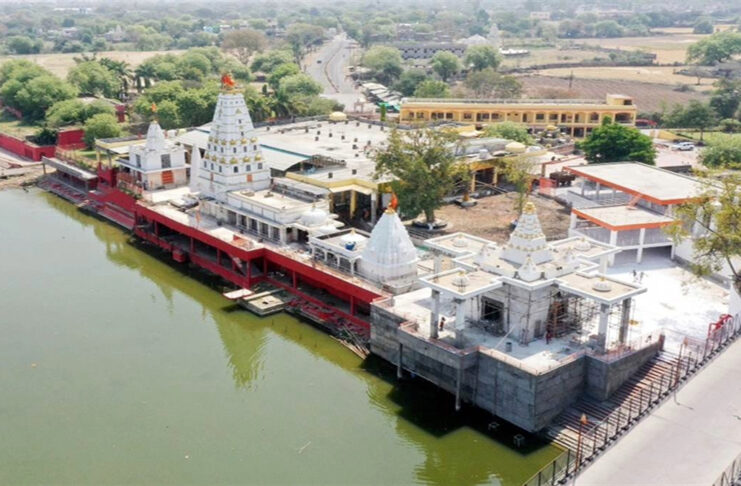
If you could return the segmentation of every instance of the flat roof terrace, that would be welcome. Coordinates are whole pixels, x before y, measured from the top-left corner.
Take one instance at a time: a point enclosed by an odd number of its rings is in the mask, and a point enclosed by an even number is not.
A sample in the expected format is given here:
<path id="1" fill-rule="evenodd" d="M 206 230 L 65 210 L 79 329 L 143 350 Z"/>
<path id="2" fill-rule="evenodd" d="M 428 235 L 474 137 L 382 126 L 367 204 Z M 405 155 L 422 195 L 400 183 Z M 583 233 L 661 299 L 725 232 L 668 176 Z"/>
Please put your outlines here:
<path id="1" fill-rule="evenodd" d="M 616 206 L 603 206 L 599 207 L 578 209 L 571 209 L 577 216 L 611 230 L 620 231 L 631 230 L 645 228 L 659 228 L 667 226 L 673 223 L 675 219 L 635 206 L 620 205 Z"/>
<path id="2" fill-rule="evenodd" d="M 566 167 L 567 171 L 591 181 L 647 200 L 660 205 L 667 205 L 680 204 L 699 195 L 703 189 L 702 183 L 694 178 L 644 164 L 633 162 L 618 162 Z"/>

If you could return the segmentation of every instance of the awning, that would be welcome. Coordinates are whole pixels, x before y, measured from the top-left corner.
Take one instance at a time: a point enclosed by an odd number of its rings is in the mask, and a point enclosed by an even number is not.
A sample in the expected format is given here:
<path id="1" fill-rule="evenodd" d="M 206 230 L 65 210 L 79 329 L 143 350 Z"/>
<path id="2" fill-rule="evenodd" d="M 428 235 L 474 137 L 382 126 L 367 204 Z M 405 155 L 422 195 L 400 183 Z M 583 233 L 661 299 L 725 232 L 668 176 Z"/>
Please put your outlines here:
<path id="1" fill-rule="evenodd" d="M 362 186 L 355 184 L 351 184 L 339 187 L 335 187 L 329 188 L 331 193 L 340 193 L 350 191 L 354 191 L 366 195 L 370 196 L 374 192 L 373 189 Z"/>

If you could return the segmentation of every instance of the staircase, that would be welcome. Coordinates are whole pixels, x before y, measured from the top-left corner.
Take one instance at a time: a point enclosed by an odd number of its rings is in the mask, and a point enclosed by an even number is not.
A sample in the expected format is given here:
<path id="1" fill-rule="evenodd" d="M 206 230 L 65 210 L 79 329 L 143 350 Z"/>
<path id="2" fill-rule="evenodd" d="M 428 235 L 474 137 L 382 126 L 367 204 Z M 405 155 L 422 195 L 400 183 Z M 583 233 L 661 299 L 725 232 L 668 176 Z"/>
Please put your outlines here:
<path id="1" fill-rule="evenodd" d="M 545 436 L 576 455 L 578 447 L 581 415 L 587 416 L 588 424 L 582 426 L 582 441 L 580 457 L 587 460 L 597 452 L 601 450 L 624 431 L 628 429 L 633 421 L 638 418 L 674 388 L 680 377 L 684 377 L 695 364 L 695 359 L 691 357 L 680 357 L 672 353 L 663 351 L 644 365 L 605 401 L 598 401 L 585 395 L 554 419 L 550 426 L 545 431 Z"/>

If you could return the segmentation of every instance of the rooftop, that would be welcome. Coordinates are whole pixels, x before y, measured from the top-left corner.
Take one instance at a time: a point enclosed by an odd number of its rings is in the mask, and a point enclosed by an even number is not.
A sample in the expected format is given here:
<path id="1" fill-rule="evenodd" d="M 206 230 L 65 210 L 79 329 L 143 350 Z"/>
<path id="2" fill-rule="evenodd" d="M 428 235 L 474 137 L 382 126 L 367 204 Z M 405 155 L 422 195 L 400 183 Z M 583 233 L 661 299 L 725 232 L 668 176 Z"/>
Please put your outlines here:
<path id="1" fill-rule="evenodd" d="M 662 205 L 679 204 L 701 193 L 703 189 L 702 183 L 694 178 L 644 164 L 635 162 L 617 162 L 567 167 L 566 170 L 576 175 L 635 196 L 640 196 L 649 201 Z"/>
<path id="2" fill-rule="evenodd" d="M 657 228 L 666 226 L 673 223 L 675 219 L 636 206 L 622 205 L 615 206 L 600 206 L 591 208 L 573 209 L 573 212 L 583 218 L 614 230 L 627 230 L 645 228 Z"/>

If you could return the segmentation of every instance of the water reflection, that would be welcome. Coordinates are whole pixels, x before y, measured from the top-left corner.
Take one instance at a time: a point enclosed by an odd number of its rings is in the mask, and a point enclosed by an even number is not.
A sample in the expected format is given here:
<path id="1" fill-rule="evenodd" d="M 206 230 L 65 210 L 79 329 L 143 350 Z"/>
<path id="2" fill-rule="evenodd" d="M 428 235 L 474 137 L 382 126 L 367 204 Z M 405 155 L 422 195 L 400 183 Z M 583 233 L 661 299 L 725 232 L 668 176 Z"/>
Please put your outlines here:
<path id="1" fill-rule="evenodd" d="M 75 207 L 52 196 L 45 195 L 49 204 L 59 212 L 87 227 L 92 226 L 95 237 L 105 245 L 107 258 L 116 264 L 136 271 L 140 276 L 154 283 L 167 303 L 168 311 L 172 316 L 177 294 L 185 295 L 200 306 L 200 322 L 215 324 L 235 387 L 252 392 L 267 378 L 266 359 L 273 340 L 293 344 L 351 375 L 365 387 L 368 405 L 385 416 L 402 442 L 417 451 L 422 458 L 413 469 L 416 482 L 426 484 L 489 484 L 500 481 L 504 484 L 520 484 L 558 452 L 533 440 L 525 450 L 516 451 L 510 448 L 512 435 L 518 431 L 504 427 L 494 436 L 486 429 L 491 417 L 484 413 L 470 410 L 455 413 L 451 396 L 419 380 L 396 381 L 394 368 L 379 359 L 372 358 L 362 361 L 328 336 L 283 314 L 261 320 L 230 304 L 216 291 L 210 291 L 202 282 L 192 279 L 187 267 L 156 258 L 158 251 L 133 246 L 125 233 L 107 224 L 80 213 Z M 342 401 L 342 397 L 328 397 L 327 402 Z M 370 430 L 367 438 L 358 436 L 358 440 L 373 440 Z M 357 410 L 358 415 L 368 415 L 368 410 Z M 217 281 L 205 281 L 214 288 Z"/>

